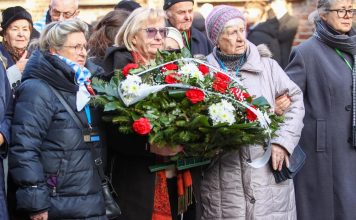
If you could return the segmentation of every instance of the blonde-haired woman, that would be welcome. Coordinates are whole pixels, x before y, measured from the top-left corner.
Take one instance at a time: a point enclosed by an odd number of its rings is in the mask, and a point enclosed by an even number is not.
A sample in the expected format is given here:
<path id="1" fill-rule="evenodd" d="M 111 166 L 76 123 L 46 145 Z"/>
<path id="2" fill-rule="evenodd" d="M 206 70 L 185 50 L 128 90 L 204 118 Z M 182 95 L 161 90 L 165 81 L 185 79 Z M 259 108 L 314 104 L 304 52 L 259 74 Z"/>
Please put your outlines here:
<path id="1" fill-rule="evenodd" d="M 165 13 L 161 10 L 146 8 L 139 8 L 134 10 L 126 20 L 118 32 L 115 39 L 115 46 L 108 48 L 104 59 L 103 66 L 109 76 L 113 74 L 113 69 L 123 68 L 128 63 L 133 63 L 148 64 L 149 60 L 154 59 L 158 49 L 163 49 L 164 40 L 167 34 L 167 29 L 165 23 Z"/>
<path id="2" fill-rule="evenodd" d="M 161 180 L 157 173 L 151 173 L 148 167 L 157 163 L 157 158 L 174 155 L 183 149 L 180 145 L 174 149 L 166 147 L 158 148 L 153 144 L 148 142 L 147 136 L 141 136 L 134 134 L 127 135 L 119 134 L 116 127 L 110 125 L 108 129 L 108 138 L 110 161 L 110 171 L 112 178 L 112 183 L 120 199 L 120 206 L 122 210 L 122 215 L 119 219 L 130 220 L 155 220 L 162 216 L 172 219 L 178 219 L 177 208 L 177 186 L 175 177 L 170 179 L 162 178 Z M 113 75 L 114 69 L 122 68 L 129 63 L 135 63 L 143 65 L 149 65 L 149 61 L 155 58 L 157 51 L 164 49 L 164 41 L 167 35 L 168 31 L 165 25 L 165 15 L 163 11 L 158 9 L 139 8 L 132 12 L 118 32 L 115 41 L 116 47 L 112 47 L 108 49 L 104 62 L 104 67 L 107 72 L 107 79 Z M 159 189 L 168 190 L 168 197 L 166 192 L 164 198 L 159 196 Z M 166 185 L 159 185 L 158 182 L 166 182 Z"/>

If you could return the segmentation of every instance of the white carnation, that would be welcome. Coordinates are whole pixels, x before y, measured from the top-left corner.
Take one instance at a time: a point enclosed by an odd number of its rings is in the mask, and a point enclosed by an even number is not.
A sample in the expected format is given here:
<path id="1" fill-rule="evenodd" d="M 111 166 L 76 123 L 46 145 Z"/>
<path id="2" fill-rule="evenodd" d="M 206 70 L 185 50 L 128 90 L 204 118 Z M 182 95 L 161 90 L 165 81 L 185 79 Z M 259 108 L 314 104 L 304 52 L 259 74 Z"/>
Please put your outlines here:
<path id="1" fill-rule="evenodd" d="M 209 115 L 213 122 L 213 125 L 216 125 L 220 123 L 227 123 L 230 125 L 231 125 L 236 122 L 236 120 L 234 114 L 235 109 L 232 104 L 225 100 L 223 100 L 219 103 L 214 104 L 209 107 Z"/>
<path id="2" fill-rule="evenodd" d="M 121 83 L 121 88 L 123 92 L 123 95 L 126 96 L 131 95 L 136 96 L 140 95 L 139 94 L 141 83 L 142 81 L 140 77 L 136 75 L 128 75 L 126 79 Z"/>
<path id="3" fill-rule="evenodd" d="M 204 76 L 203 74 L 194 63 L 188 63 L 184 65 L 183 65 L 178 72 L 179 74 L 188 78 L 195 78 L 199 80 L 200 81 L 204 80 Z"/>

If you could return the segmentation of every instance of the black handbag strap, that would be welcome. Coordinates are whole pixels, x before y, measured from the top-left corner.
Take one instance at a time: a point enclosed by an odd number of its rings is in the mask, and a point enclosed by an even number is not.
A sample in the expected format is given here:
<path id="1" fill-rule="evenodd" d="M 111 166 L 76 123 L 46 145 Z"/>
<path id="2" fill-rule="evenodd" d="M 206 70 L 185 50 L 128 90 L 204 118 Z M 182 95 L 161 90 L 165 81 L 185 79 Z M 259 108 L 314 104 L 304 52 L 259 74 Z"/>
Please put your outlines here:
<path id="1" fill-rule="evenodd" d="M 77 115 L 69 105 L 64 99 L 62 95 L 55 89 L 52 86 L 48 85 L 55 95 L 63 105 L 67 111 L 73 119 L 78 127 L 82 130 L 84 130 L 84 127 L 82 122 Z M 106 179 L 104 172 L 103 163 L 101 157 L 94 148 L 94 144 L 90 144 L 90 147 L 91 153 L 95 159 L 94 160 L 95 167 L 97 168 L 99 175 L 102 181 L 105 181 Z"/>

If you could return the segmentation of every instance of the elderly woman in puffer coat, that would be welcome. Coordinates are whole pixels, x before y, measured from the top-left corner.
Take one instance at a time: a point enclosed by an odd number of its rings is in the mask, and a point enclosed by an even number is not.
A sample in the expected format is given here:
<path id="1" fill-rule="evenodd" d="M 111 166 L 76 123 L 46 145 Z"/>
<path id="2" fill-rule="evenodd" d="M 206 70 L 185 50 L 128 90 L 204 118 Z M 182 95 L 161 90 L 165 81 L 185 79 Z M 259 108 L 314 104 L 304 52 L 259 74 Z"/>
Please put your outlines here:
<path id="1" fill-rule="evenodd" d="M 242 220 L 251 219 L 256 220 L 260 219 L 267 220 L 296 220 L 296 211 L 293 181 L 289 180 L 277 184 L 272 173 L 272 169 L 280 170 L 284 161 L 288 164 L 288 158 L 298 143 L 303 125 L 304 109 L 302 92 L 297 85 L 292 82 L 278 64 L 271 58 L 267 48 L 258 48 L 253 44 L 246 40 L 245 35 L 246 26 L 243 14 L 237 8 L 222 5 L 214 8 L 207 18 L 206 25 L 208 36 L 215 46 L 213 53 L 207 57 L 209 63 L 218 67 L 240 80 L 251 95 L 256 97 L 264 96 L 273 108 L 275 104 L 275 100 L 279 95 L 287 93 L 291 100 L 291 105 L 285 111 L 285 120 L 277 132 L 278 137 L 271 139 L 272 147 L 272 167 L 269 163 L 258 169 L 251 167 L 248 162 L 262 156 L 265 152 L 264 146 L 258 145 L 243 146 L 238 150 L 218 155 L 217 159 L 204 173 L 201 188 L 203 219 L 212 219 L 216 220 L 225 219 Z"/>
<path id="2" fill-rule="evenodd" d="M 99 152 L 103 149 L 102 134 L 100 127 L 101 118 L 97 108 L 89 105 L 90 95 L 94 93 L 90 85 L 90 77 L 95 74 L 103 74 L 103 70 L 97 66 L 86 61 L 87 55 L 87 42 L 88 28 L 85 23 L 76 19 L 70 19 L 65 21 L 53 22 L 45 27 L 39 41 L 39 49 L 34 52 L 28 62 L 22 78 L 22 82 L 16 91 L 16 100 L 11 130 L 12 131 L 11 144 L 9 150 L 9 171 L 14 184 L 10 185 L 16 188 L 16 210 L 12 219 L 30 220 L 66 219 L 107 220 L 100 176 L 94 162 L 96 155 L 92 155 L 93 150 Z M 67 108 L 72 108 L 78 119 L 77 123 Z M 65 107 L 64 102 L 60 101 L 61 95 L 69 107 Z"/>

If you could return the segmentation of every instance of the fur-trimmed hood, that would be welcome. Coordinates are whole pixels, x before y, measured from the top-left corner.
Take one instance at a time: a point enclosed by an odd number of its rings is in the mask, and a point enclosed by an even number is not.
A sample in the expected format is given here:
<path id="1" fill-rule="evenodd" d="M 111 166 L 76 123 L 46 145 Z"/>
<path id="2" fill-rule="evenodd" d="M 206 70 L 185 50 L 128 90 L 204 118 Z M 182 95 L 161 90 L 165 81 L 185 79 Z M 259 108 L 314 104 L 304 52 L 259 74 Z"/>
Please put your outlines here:
<path id="1" fill-rule="evenodd" d="M 272 54 L 266 45 L 262 44 L 258 46 L 254 45 L 254 44 L 247 40 L 246 39 L 247 46 L 248 44 L 246 53 L 247 59 L 245 64 L 241 67 L 241 71 L 260 73 L 264 70 L 261 59 L 270 59 L 272 56 Z"/>
<path id="2" fill-rule="evenodd" d="M 272 58 L 272 54 L 273 55 L 271 51 L 266 44 L 259 44 L 261 45 L 257 45 L 257 48 L 260 55 L 262 57 Z"/>

